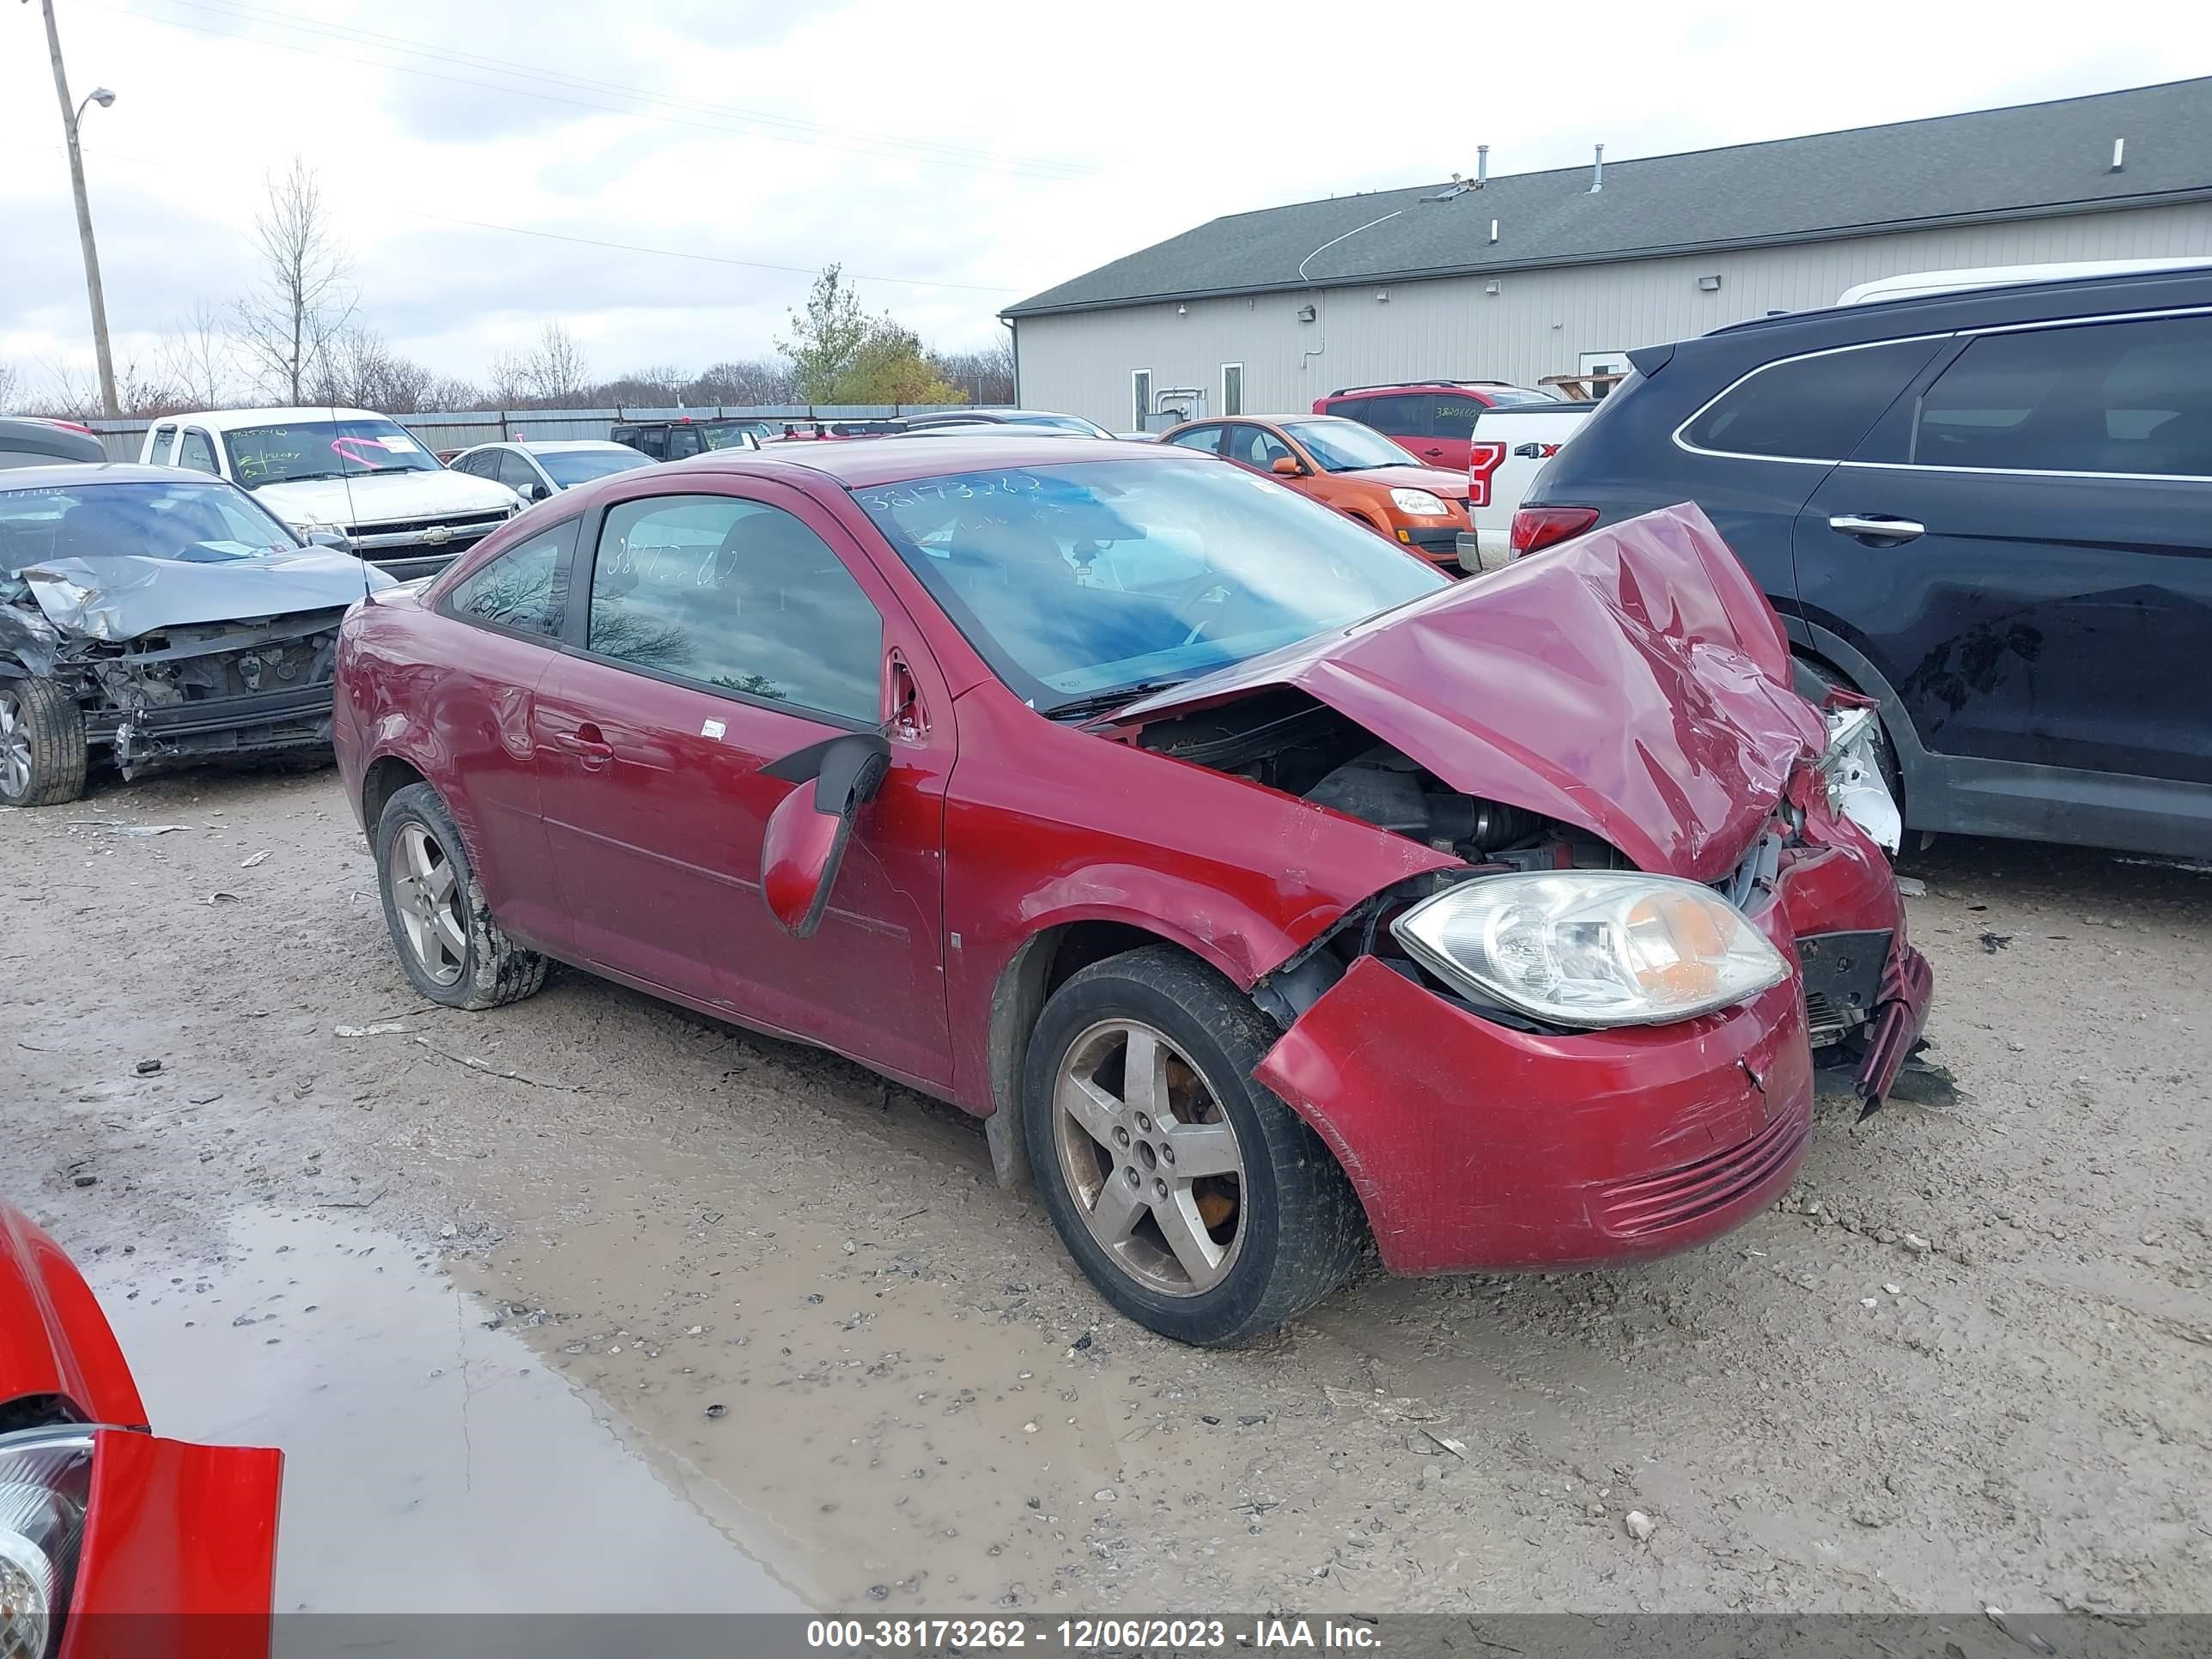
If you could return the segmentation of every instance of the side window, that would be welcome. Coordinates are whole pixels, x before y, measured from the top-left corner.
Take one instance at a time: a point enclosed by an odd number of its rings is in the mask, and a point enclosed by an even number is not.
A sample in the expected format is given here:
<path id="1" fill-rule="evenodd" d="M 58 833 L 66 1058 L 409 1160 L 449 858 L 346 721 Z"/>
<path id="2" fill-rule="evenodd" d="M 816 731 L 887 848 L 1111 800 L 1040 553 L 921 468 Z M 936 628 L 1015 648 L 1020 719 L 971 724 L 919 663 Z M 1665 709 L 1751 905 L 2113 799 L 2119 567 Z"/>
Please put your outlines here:
<path id="1" fill-rule="evenodd" d="M 666 441 L 667 459 L 673 460 L 686 458 L 701 453 L 703 447 L 698 429 L 695 426 L 679 425 L 669 429 Z"/>
<path id="2" fill-rule="evenodd" d="M 871 724 L 880 719 L 883 641 L 880 615 L 834 551 L 798 518 L 775 507 L 722 496 L 672 495 L 623 502 L 607 510 L 600 537 L 590 598 L 589 647 L 594 653 L 702 684 Z"/>
<path id="3" fill-rule="evenodd" d="M 566 607 L 568 558 L 577 533 L 578 521 L 572 518 L 488 562 L 457 585 L 442 608 L 453 617 L 556 640 L 562 632 Z"/>
<path id="4" fill-rule="evenodd" d="M 1835 462 L 1850 457 L 1869 429 L 1943 343 L 1921 338 L 1832 351 L 1772 364 L 1740 380 L 1689 423 L 1682 436 L 1698 448 L 1771 458 Z"/>
<path id="5" fill-rule="evenodd" d="M 1429 406 L 1433 398 L 1414 394 L 1359 399 L 1356 409 L 1345 411 L 1367 426 L 1392 436 L 1429 436 Z"/>
<path id="6" fill-rule="evenodd" d="M 2039 471 L 2212 476 L 2212 316 L 2155 319 L 1987 335 L 1973 339 L 1922 398 L 1911 452 L 1915 464 Z"/>
<path id="7" fill-rule="evenodd" d="M 1238 425 L 1229 428 L 1230 437 L 1224 452 L 1230 459 L 1264 471 L 1269 471 L 1277 459 L 1291 456 L 1291 453 L 1286 445 L 1264 428 L 1249 425 Z"/>
<path id="8" fill-rule="evenodd" d="M 495 462 L 495 452 L 478 450 L 456 458 L 451 465 L 452 469 L 471 476 L 489 477 Z"/>
<path id="9" fill-rule="evenodd" d="M 1189 428 L 1168 440 L 1170 444 L 1210 453 L 1218 453 L 1224 428 L 1218 425 L 1205 425 Z"/>
<path id="10" fill-rule="evenodd" d="M 1459 440 L 1468 437 L 1486 405 L 1469 397 L 1440 397 L 1435 398 L 1431 416 L 1430 435 Z"/>
<path id="11" fill-rule="evenodd" d="M 176 426 L 171 422 L 163 422 L 153 427 L 150 434 L 150 444 L 146 453 L 149 464 L 164 465 L 172 464 L 171 447 L 176 433 Z"/>
<path id="12" fill-rule="evenodd" d="M 526 459 L 513 450 L 501 450 L 498 457 L 497 481 L 529 498 L 533 490 L 542 486 L 542 481 Z"/>
<path id="13" fill-rule="evenodd" d="M 219 473 L 219 467 L 212 443 L 207 434 L 198 428 L 185 428 L 182 432 L 176 463 L 179 466 L 212 474 Z"/>

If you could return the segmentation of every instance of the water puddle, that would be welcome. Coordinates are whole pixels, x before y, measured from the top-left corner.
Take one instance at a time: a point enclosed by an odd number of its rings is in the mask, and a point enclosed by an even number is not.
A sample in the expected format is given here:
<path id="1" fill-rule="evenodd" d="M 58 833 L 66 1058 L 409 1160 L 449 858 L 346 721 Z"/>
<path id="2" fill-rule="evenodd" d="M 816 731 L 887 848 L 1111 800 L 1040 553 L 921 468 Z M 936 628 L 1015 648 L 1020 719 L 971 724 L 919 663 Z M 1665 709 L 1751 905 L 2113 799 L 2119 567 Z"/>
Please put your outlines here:
<path id="1" fill-rule="evenodd" d="M 801 1612 L 805 1604 L 732 1541 L 745 1517 L 702 1512 L 733 1503 L 718 1486 L 665 1455 L 643 1456 L 510 1328 L 485 1328 L 498 1312 L 460 1291 L 394 1237 L 350 1221 L 248 1210 L 229 1219 L 230 1244 L 216 1266 L 173 1260 L 155 1249 L 87 1264 L 159 1433 L 222 1443 L 276 1445 L 287 1454 L 275 1605 L 283 1612 Z"/>

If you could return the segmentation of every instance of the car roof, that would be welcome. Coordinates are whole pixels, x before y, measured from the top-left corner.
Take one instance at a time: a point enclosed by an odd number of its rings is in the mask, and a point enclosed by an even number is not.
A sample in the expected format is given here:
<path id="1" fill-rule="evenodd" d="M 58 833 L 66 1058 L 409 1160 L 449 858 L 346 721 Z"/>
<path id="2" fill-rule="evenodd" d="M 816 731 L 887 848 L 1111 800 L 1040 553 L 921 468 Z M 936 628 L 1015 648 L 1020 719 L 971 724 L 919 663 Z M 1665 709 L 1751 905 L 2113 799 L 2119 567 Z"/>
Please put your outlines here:
<path id="1" fill-rule="evenodd" d="M 265 425 L 292 423 L 390 420 L 393 418 L 373 410 L 343 406 L 317 405 L 190 412 L 158 416 L 149 424 L 155 425 L 184 422 L 197 424 L 220 432 Z"/>
<path id="2" fill-rule="evenodd" d="M 0 470 L 0 492 L 37 488 L 75 487 L 139 483 L 193 483 L 234 489 L 224 479 L 193 470 L 122 462 L 85 462 Z"/>
<path id="3" fill-rule="evenodd" d="M 2086 318 L 2142 304 L 2203 303 L 2202 295 L 2212 276 L 2212 263 L 2195 259 L 2166 268 L 2133 264 L 2127 271 L 2028 281 L 1999 281 L 1979 286 L 1935 288 L 1868 301 L 1778 313 L 1726 325 L 1697 338 L 1721 340 L 1832 323 L 1875 338 L 1920 325 L 1905 319 L 1927 317 L 1925 326 L 1938 331 L 2001 321 L 2025 321 L 2079 314 Z"/>
<path id="4" fill-rule="evenodd" d="M 472 447 L 476 448 L 514 448 L 534 453 L 562 453 L 584 451 L 619 450 L 632 453 L 644 453 L 630 446 L 611 440 L 580 440 L 532 441 L 516 439 L 490 442 Z"/>
<path id="5" fill-rule="evenodd" d="M 795 481 L 809 474 L 830 479 L 848 489 L 863 488 L 997 467 L 1122 462 L 1159 458 L 1160 448 L 1076 434 L 1026 434 L 994 422 L 974 432 L 944 435 L 927 445 L 869 442 L 777 444 L 755 450 L 721 450 L 659 465 L 654 475 L 717 473 Z M 580 487 L 586 492 L 635 487 L 640 473 L 623 473 Z M 1176 450 L 1195 465 L 1208 465 L 1203 455 Z"/>
<path id="6" fill-rule="evenodd" d="M 1340 388 L 1327 394 L 1330 398 L 1370 393 L 1391 393 L 1428 391 L 1443 392 L 1487 387 L 1527 390 L 1513 382 L 1494 379 L 1472 380 L 1436 379 L 1393 382 L 1377 383 Z"/>

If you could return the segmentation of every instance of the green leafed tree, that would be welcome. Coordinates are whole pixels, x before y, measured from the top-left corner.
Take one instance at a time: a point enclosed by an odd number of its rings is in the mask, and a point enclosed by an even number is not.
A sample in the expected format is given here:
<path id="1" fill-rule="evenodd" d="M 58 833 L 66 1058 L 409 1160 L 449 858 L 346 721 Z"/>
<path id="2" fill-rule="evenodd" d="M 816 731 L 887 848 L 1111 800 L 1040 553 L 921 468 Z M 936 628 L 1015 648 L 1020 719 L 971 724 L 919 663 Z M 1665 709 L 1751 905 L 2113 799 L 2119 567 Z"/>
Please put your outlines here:
<path id="1" fill-rule="evenodd" d="M 952 404 L 966 401 L 966 393 L 947 381 L 925 352 L 918 337 L 887 315 L 872 321 L 866 337 L 832 386 L 831 404 Z"/>
<path id="2" fill-rule="evenodd" d="M 853 289 L 842 280 L 841 266 L 833 264 L 823 270 L 812 286 L 804 311 L 789 312 L 790 336 L 775 341 L 778 351 L 790 362 L 799 397 L 810 403 L 832 403 L 840 380 L 869 338 L 871 325 Z"/>

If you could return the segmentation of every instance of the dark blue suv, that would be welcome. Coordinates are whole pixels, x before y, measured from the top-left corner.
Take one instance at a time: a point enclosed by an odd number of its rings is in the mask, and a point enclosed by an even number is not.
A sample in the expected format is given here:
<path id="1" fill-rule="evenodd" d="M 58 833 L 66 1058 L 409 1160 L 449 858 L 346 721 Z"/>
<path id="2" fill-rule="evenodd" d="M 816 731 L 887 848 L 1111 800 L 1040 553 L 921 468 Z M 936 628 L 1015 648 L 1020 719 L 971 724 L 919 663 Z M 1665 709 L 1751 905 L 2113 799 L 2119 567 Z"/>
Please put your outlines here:
<path id="1" fill-rule="evenodd" d="M 1907 824 L 1919 830 L 2027 837 L 2180 856 L 2212 855 L 2212 264 L 2194 268 L 1956 290 L 1760 319 L 1629 355 L 1635 371 L 1540 475 L 1516 522 L 1515 545 L 1527 553 L 1601 524 L 1688 499 L 1702 506 L 1783 617 L 1801 663 L 1801 690 L 1839 682 L 1877 698 Z"/>

